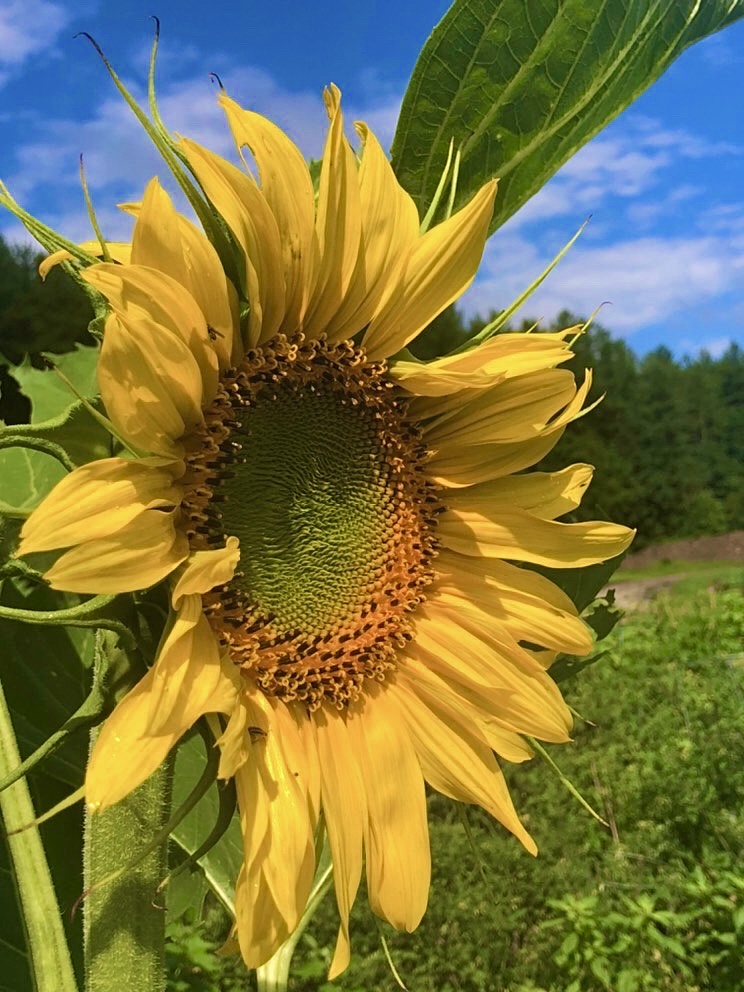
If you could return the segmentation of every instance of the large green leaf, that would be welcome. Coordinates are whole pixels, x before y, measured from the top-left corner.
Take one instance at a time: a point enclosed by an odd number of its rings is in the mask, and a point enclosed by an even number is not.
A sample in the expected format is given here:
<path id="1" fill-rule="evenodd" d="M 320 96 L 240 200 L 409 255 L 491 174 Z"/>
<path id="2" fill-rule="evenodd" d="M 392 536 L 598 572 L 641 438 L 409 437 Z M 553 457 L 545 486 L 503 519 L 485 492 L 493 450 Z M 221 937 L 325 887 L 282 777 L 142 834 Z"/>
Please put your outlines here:
<path id="1" fill-rule="evenodd" d="M 489 177 L 501 177 L 491 231 L 502 225 L 572 155 L 643 92 L 686 47 L 744 16 L 744 0 L 513 0 L 456 0 L 422 50 L 404 99 L 392 149 L 392 161 L 401 184 L 411 193 L 423 215 L 432 199 L 444 167 L 452 139 L 462 155 L 455 207 L 466 201 Z"/>
<path id="2" fill-rule="evenodd" d="M 0 473 L 3 483 L 0 511 L 11 514 L 31 512 L 67 471 L 51 453 L 18 444 L 18 440 L 26 437 L 61 447 L 76 466 L 95 459 L 108 457 L 112 452 L 112 438 L 70 389 L 51 369 L 38 369 L 26 362 L 13 370 L 13 375 L 32 403 L 31 424 L 0 426 Z M 98 348 L 79 348 L 58 358 L 56 364 L 81 395 L 92 401 L 97 391 L 97 366 Z"/>

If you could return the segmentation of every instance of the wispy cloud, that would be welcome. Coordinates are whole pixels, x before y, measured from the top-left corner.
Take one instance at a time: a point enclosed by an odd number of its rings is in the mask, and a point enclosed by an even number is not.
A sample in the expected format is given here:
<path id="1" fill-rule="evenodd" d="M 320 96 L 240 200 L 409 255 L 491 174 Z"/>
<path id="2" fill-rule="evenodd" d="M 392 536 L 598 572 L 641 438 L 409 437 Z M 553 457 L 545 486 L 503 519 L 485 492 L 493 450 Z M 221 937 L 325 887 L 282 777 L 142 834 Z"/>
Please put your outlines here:
<path id="1" fill-rule="evenodd" d="M 637 201 L 642 197 L 653 196 L 654 200 L 643 201 L 647 205 L 669 197 L 663 183 L 672 167 L 678 168 L 687 160 L 744 155 L 744 146 L 726 142 L 708 142 L 685 130 L 663 127 L 657 120 L 635 114 L 623 122 L 622 127 L 616 125 L 608 135 L 600 136 L 585 146 L 565 164 L 552 180 L 535 195 L 509 222 L 510 230 L 521 229 L 536 222 L 572 215 L 579 223 L 587 214 L 596 212 L 612 200 Z M 682 186 L 677 178 L 675 186 Z"/>
<path id="2" fill-rule="evenodd" d="M 19 146 L 15 151 L 16 169 L 6 180 L 16 196 L 27 200 L 49 188 L 50 181 L 65 189 L 64 198 L 69 203 L 72 188 L 78 185 L 78 157 L 83 154 L 89 187 L 100 194 L 115 189 L 118 198 L 134 198 L 151 176 L 168 171 L 127 106 L 115 93 L 100 102 L 87 120 L 53 119 L 36 123 L 37 138 Z M 274 120 L 295 141 L 307 157 L 320 157 L 327 124 L 321 93 L 283 89 L 270 74 L 254 67 L 227 68 L 220 76 L 232 98 Z M 232 139 L 216 99 L 217 87 L 206 72 L 186 80 L 168 81 L 158 93 L 161 116 L 173 133 L 187 135 L 228 158 L 235 154 Z M 345 106 L 348 122 L 360 117 L 367 120 L 385 146 L 391 140 L 400 102 L 398 96 L 386 94 L 384 101 L 364 106 Z M 129 84 L 135 97 L 143 104 L 147 102 L 140 84 Z"/>
<path id="3" fill-rule="evenodd" d="M 62 5 L 45 0 L 5 0 L 0 7 L 0 83 L 10 75 L 8 70 L 18 67 L 31 56 L 50 47 L 56 40 L 60 32 L 70 20 L 70 14 Z"/>
<path id="4" fill-rule="evenodd" d="M 523 308 L 522 314 L 551 320 L 564 308 L 586 317 L 604 302 L 613 307 L 605 319 L 615 332 L 626 335 L 674 316 L 733 290 L 740 284 L 744 270 L 744 238 L 737 243 L 726 237 L 702 236 L 683 238 L 644 237 L 600 246 L 575 246 Z M 477 280 L 462 300 L 467 315 L 484 314 L 507 305 L 539 274 L 548 261 L 527 238 L 513 235 L 501 239 L 497 236 L 487 247 Z"/>

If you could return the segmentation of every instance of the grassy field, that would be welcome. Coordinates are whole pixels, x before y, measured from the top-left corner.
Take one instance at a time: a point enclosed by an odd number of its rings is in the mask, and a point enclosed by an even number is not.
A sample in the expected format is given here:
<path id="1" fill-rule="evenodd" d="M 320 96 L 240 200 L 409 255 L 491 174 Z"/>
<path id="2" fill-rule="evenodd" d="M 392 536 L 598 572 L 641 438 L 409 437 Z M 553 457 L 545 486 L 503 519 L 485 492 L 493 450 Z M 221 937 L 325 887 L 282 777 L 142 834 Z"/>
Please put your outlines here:
<path id="1" fill-rule="evenodd" d="M 296 950 L 291 988 L 297 992 L 372 992 L 398 989 L 382 941 L 409 992 L 739 992 L 744 986 L 740 949 L 744 933 L 744 822 L 744 740 L 741 730 L 744 670 L 736 661 L 744 639 L 744 599 L 741 594 L 742 567 L 723 562 L 689 568 L 685 583 L 643 612 L 630 614 L 603 644 L 608 654 L 562 687 L 578 715 L 573 744 L 549 749 L 562 771 L 606 822 L 602 826 L 582 808 L 548 764 L 538 759 L 506 771 L 516 803 L 541 850 L 535 860 L 479 810 L 461 808 L 436 796 L 429 798 L 434 875 L 428 914 L 415 934 L 400 934 L 374 920 L 361 893 L 352 916 L 353 959 L 350 969 L 332 986 L 323 980 L 337 923 L 330 897 Z M 170 992 L 237 992 L 255 987 L 238 965 L 213 958 L 210 952 L 224 935 L 226 920 L 214 905 L 201 924 L 172 923 Z"/>

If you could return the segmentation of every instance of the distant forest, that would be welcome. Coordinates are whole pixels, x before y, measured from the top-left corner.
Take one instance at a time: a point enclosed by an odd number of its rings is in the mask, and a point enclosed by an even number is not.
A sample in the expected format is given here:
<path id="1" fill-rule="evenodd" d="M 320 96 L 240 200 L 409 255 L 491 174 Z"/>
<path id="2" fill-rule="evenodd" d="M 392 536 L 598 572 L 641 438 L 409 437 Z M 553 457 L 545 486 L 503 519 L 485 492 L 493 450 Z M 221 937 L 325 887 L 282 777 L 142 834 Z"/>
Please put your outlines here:
<path id="1" fill-rule="evenodd" d="M 719 533 L 744 528 L 744 351 L 734 344 L 718 359 L 705 353 L 678 361 L 667 348 L 658 348 L 642 358 L 596 323 L 575 344 L 576 357 L 568 366 L 582 379 L 585 367 L 595 370 L 591 399 L 606 395 L 601 404 L 587 416 L 573 423 L 540 468 L 548 471 L 578 460 L 596 465 L 595 479 L 575 519 L 609 519 L 639 528 L 636 548 L 665 539 Z M 8 422 L 23 422 L 30 409 L 12 377 L 12 366 L 28 353 L 68 351 L 76 341 L 91 344 L 86 329 L 92 314 L 88 300 L 76 284 L 60 271 L 53 271 L 44 285 L 37 275 L 38 256 L 29 248 L 8 247 L 0 237 L 0 417 Z M 485 323 L 484 319 L 465 321 L 457 310 L 451 307 L 421 336 L 414 349 L 419 357 L 428 358 L 450 351 Z M 566 311 L 547 330 L 560 329 L 582 321 Z"/>

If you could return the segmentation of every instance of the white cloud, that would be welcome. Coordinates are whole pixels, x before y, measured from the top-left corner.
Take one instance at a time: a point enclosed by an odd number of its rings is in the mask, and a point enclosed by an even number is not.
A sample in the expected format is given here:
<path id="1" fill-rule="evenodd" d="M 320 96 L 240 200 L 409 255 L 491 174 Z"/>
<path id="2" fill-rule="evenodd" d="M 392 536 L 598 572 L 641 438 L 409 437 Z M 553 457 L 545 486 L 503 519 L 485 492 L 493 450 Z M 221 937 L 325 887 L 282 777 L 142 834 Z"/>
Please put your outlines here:
<path id="1" fill-rule="evenodd" d="M 101 102 L 87 121 L 49 119 L 43 126 L 43 137 L 16 148 L 16 172 L 6 180 L 16 196 L 29 198 L 52 182 L 74 186 L 78 184 L 78 158 L 83 153 L 88 183 L 92 190 L 104 190 L 107 186 L 124 183 L 134 194 L 154 173 L 164 177 L 167 169 L 124 101 L 113 93 Z M 285 90 L 263 70 L 241 66 L 220 76 L 230 95 L 243 105 L 264 114 L 282 127 L 308 157 L 320 157 L 327 124 L 321 93 Z M 234 156 L 234 146 L 223 115 L 217 103 L 217 89 L 206 72 L 188 80 L 170 83 L 160 89 L 159 104 L 162 117 L 172 132 L 187 135 L 224 156 Z M 399 105 L 399 99 L 387 97 L 384 103 L 365 107 L 345 106 L 347 121 L 363 118 L 368 121 L 384 146 L 391 140 Z M 144 105 L 145 96 L 139 87 L 131 86 L 134 96 Z"/>
<path id="2" fill-rule="evenodd" d="M 723 336 L 715 338 L 701 341 L 694 341 L 688 338 L 681 341 L 679 347 L 679 352 L 690 355 L 699 355 L 704 352 L 716 359 L 720 358 L 734 342 L 730 336 Z"/>
<path id="3" fill-rule="evenodd" d="M 670 202 L 663 182 L 671 167 L 684 168 L 684 160 L 744 154 L 744 147 L 725 142 L 707 142 L 682 129 L 664 128 L 654 119 L 636 115 L 614 126 L 610 134 L 600 136 L 579 150 L 540 191 L 528 201 L 508 223 L 509 230 L 521 229 L 536 222 L 566 216 L 575 217 L 577 224 L 589 214 L 599 210 L 613 197 L 633 202 L 647 196 L 654 198 L 643 203 L 653 211 L 655 203 Z"/>
<path id="4" fill-rule="evenodd" d="M 612 303 L 611 313 L 605 318 L 615 332 L 628 335 L 740 287 L 744 270 L 744 239 L 737 242 L 725 237 L 702 236 L 672 238 L 646 237 L 600 246 L 575 246 L 523 308 L 521 316 L 539 316 L 548 322 L 565 308 L 586 317 L 601 303 Z M 463 308 L 468 315 L 482 314 L 509 304 L 542 270 L 548 262 L 528 239 L 515 234 L 502 239 L 497 235 L 487 246 L 478 278 L 463 299 Z"/>
<path id="5" fill-rule="evenodd" d="M 5 0 L 0 7 L 0 66 L 15 67 L 21 64 L 30 56 L 51 46 L 62 29 L 69 22 L 69 13 L 61 5 L 45 0 Z M 0 74 L 0 86 L 8 74 Z"/>

